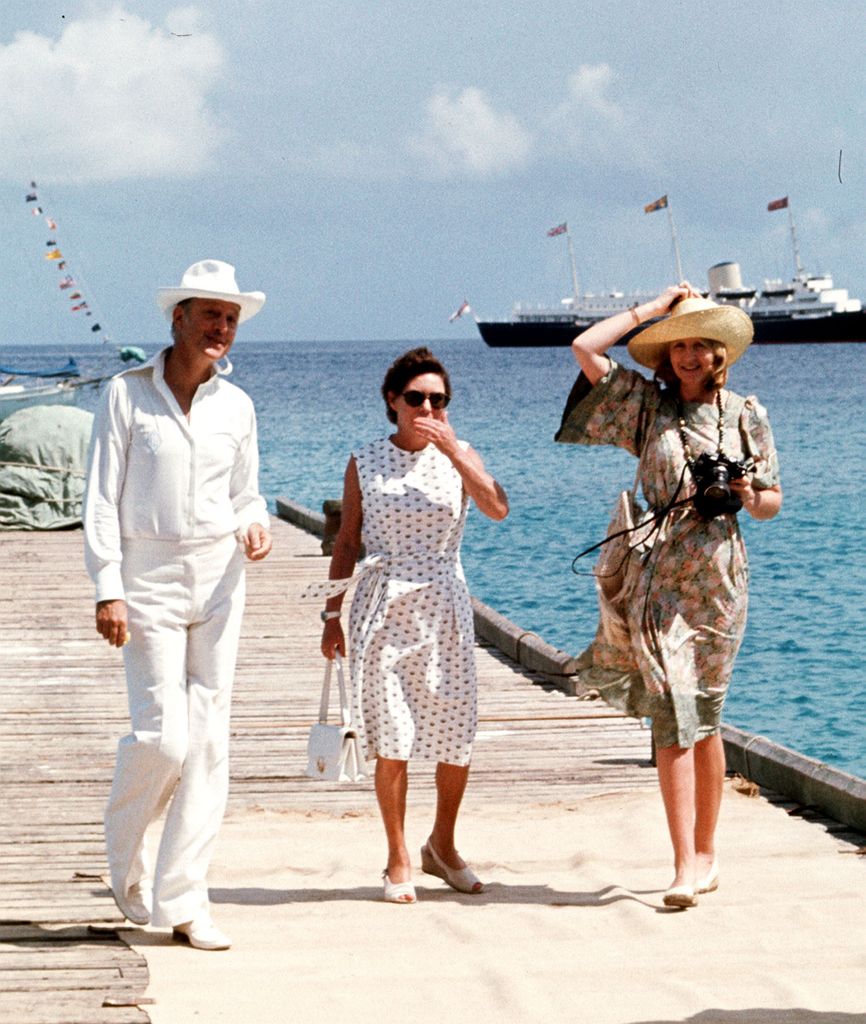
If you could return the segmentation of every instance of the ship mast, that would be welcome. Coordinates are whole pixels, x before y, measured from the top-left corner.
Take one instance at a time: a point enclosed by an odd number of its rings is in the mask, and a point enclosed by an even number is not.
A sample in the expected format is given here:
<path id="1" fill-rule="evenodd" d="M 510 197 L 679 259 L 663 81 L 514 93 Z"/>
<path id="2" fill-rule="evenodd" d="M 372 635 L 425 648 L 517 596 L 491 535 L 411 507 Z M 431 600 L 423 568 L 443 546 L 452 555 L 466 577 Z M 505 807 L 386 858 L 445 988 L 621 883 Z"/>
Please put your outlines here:
<path id="1" fill-rule="evenodd" d="M 579 302 L 579 289 L 574 249 L 570 233 L 566 227 L 566 236 L 572 281 L 574 303 Z"/>
<path id="2" fill-rule="evenodd" d="M 566 239 L 572 280 L 573 297 L 572 304 L 579 302 L 579 288 L 573 244 L 567 221 L 547 230 L 547 237 L 553 237 L 565 235 Z"/>
<path id="3" fill-rule="evenodd" d="M 684 280 L 683 275 L 680 250 L 677 236 L 672 214 L 672 207 L 668 198 L 666 206 L 672 238 L 676 268 L 676 279 L 678 282 Z"/>
<path id="4" fill-rule="evenodd" d="M 788 213 L 795 267 L 795 280 L 803 282 L 807 279 L 801 262 L 795 226 L 789 196 L 786 196 L 770 201 L 767 206 L 768 213 L 782 209 L 787 209 Z"/>
<path id="5" fill-rule="evenodd" d="M 658 199 L 644 206 L 644 213 L 650 213 L 664 208 L 667 212 L 674 251 L 677 281 L 683 281 L 682 264 L 678 239 L 672 214 L 672 209 L 668 194 L 666 193 Z"/>
<path id="6" fill-rule="evenodd" d="M 795 226 L 790 202 L 788 202 L 787 208 L 788 212 L 795 266 L 795 275 L 797 279 L 802 280 L 805 276 L 800 256 Z"/>

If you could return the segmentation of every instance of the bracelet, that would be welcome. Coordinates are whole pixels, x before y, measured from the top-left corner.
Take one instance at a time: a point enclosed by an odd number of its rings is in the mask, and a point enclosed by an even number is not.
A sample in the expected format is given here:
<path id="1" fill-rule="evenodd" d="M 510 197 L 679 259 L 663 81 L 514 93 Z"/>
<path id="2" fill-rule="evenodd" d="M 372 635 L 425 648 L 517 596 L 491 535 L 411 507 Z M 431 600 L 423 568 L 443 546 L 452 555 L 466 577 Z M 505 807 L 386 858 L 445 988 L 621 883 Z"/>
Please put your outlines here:
<path id="1" fill-rule="evenodd" d="M 634 319 L 636 328 L 637 327 L 641 326 L 642 321 L 641 321 L 637 312 L 637 304 L 629 307 L 629 311 Z"/>
<path id="2" fill-rule="evenodd" d="M 331 611 L 324 610 L 320 612 L 320 617 L 322 622 L 326 622 L 330 620 L 337 619 L 341 617 L 341 611 L 337 610 Z"/>

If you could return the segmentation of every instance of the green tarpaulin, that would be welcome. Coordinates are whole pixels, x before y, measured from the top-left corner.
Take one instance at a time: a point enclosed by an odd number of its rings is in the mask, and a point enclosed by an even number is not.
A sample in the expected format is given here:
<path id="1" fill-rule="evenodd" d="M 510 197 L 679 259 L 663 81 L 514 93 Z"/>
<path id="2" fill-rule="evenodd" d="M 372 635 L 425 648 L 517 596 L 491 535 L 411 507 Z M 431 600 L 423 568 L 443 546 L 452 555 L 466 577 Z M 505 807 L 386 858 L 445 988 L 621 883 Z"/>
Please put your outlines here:
<path id="1" fill-rule="evenodd" d="M 92 413 L 73 407 L 54 405 L 25 408 L 0 421 L 0 530 L 49 530 L 80 524 L 86 459 L 93 419 Z"/>

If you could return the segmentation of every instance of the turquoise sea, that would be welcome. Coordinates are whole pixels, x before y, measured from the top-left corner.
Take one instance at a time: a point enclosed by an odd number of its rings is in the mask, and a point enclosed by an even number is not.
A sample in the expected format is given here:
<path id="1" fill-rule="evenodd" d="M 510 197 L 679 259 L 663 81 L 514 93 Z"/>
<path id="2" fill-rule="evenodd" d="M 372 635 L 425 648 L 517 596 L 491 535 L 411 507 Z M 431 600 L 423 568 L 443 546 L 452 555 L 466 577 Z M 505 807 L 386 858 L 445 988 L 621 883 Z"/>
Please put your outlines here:
<path id="1" fill-rule="evenodd" d="M 866 560 L 861 539 L 866 478 L 866 345 L 754 346 L 732 370 L 729 386 L 743 394 L 756 394 L 769 412 L 781 459 L 784 508 L 776 520 L 760 523 L 741 517 L 751 564 L 750 616 L 746 637 L 736 665 L 725 714 L 726 721 L 866 778 L 866 685 L 863 662 L 866 651 Z M 512 513 L 501 525 L 471 512 L 462 550 L 471 592 L 515 622 L 570 653 L 579 653 L 593 637 L 597 619 L 592 578 L 572 574 L 571 563 L 575 553 L 602 537 L 615 497 L 633 478 L 634 460 L 618 450 L 557 445 L 552 439 L 577 369 L 567 348 L 491 350 L 478 339 L 428 342 L 450 371 L 454 396 L 448 413 L 459 434 L 471 442 L 509 493 Z M 391 359 L 419 342 L 305 342 L 243 343 L 234 345 L 235 381 L 252 395 L 258 409 L 263 491 L 271 501 L 283 495 L 317 510 L 325 498 L 340 497 L 346 460 L 352 447 L 389 430 L 378 388 Z M 4 347 L 3 363 L 50 364 L 58 349 Z M 78 357 L 84 370 L 100 367 L 100 353 L 93 348 Z M 92 407 L 96 396 L 88 393 L 83 403 Z"/>

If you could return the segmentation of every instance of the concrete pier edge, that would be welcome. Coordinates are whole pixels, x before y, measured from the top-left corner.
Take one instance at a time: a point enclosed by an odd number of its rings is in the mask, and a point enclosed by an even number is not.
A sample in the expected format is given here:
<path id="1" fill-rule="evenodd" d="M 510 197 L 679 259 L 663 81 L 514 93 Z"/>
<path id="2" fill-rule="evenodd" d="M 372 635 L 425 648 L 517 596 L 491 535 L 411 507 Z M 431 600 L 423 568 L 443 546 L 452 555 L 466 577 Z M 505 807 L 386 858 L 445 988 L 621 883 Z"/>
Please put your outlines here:
<path id="1" fill-rule="evenodd" d="M 860 832 L 866 833 L 866 781 L 785 747 L 766 738 L 723 723 L 722 732 L 728 769 L 803 806 L 816 808 L 831 818 Z M 479 637 L 528 670 L 541 674 L 546 681 L 573 696 L 581 693 L 577 675 L 578 659 L 546 642 L 535 633 L 524 630 L 490 607 L 473 597 L 472 601 L 476 633 Z M 276 498 L 276 510 L 279 517 L 317 536 L 324 535 L 325 517 L 284 497 Z"/>

